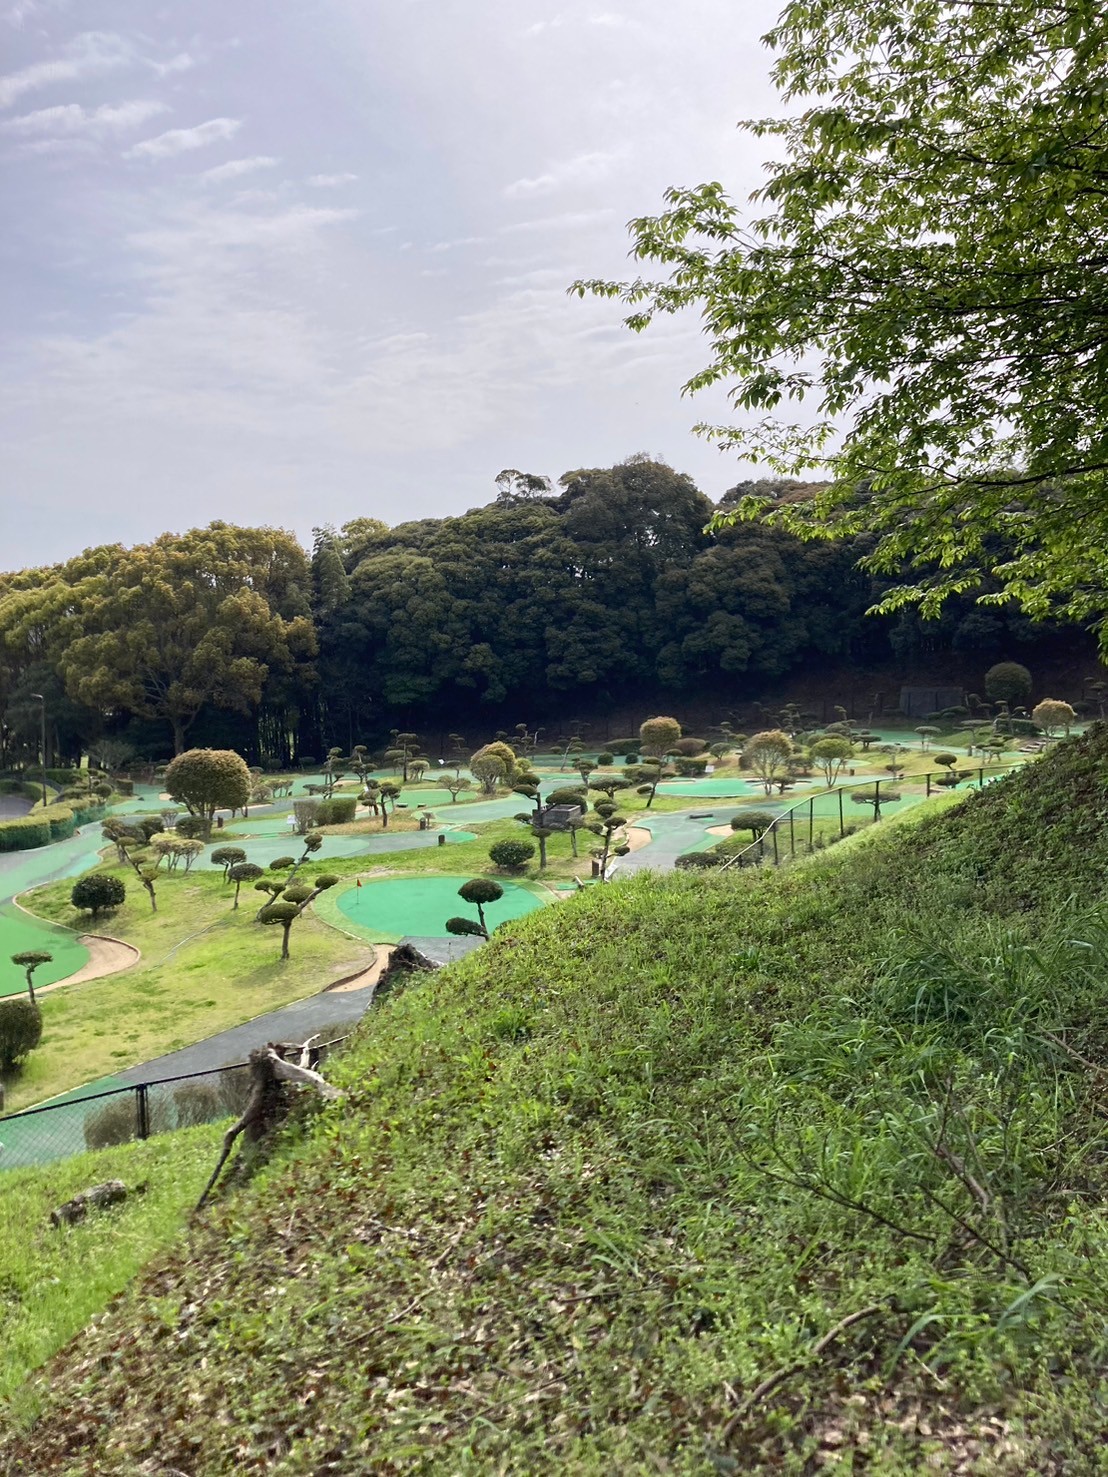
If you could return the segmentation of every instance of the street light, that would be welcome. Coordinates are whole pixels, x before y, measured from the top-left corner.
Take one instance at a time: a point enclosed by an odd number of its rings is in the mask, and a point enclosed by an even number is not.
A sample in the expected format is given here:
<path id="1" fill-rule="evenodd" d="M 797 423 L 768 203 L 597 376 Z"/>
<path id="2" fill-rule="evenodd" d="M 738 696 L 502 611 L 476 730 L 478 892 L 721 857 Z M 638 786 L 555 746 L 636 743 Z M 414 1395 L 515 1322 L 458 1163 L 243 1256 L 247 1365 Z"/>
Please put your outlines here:
<path id="1" fill-rule="evenodd" d="M 46 759 L 46 728 L 45 699 L 43 694 L 30 694 L 31 698 L 40 702 L 41 731 L 42 797 L 42 803 L 45 810 L 47 806 Z"/>

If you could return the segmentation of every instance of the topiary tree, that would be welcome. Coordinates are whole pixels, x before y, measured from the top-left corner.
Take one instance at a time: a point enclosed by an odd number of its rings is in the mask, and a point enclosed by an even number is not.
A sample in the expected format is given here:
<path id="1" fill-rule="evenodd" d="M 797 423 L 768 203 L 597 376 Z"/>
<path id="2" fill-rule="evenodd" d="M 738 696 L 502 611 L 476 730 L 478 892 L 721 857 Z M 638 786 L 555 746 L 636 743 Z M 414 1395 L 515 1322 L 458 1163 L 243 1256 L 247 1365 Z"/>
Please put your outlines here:
<path id="1" fill-rule="evenodd" d="M 121 879 L 102 873 L 93 873 L 79 879 L 72 888 L 70 898 L 72 906 L 78 910 L 89 911 L 95 919 L 101 912 L 123 905 L 126 894 L 125 884 Z"/>
<path id="2" fill-rule="evenodd" d="M 675 718 L 667 716 L 659 716 L 648 719 L 640 726 L 639 733 L 642 755 L 660 758 L 665 756 L 681 738 L 681 725 Z"/>
<path id="3" fill-rule="evenodd" d="M 333 874 L 321 874 L 310 884 L 299 884 L 291 882 L 282 885 L 280 891 L 273 896 L 273 900 L 261 907 L 256 920 L 267 925 L 280 925 L 283 930 L 280 961 L 289 959 L 289 940 L 292 926 L 319 893 L 335 885 L 339 879 Z M 272 891 L 272 884 L 257 882 L 256 887 Z"/>
<path id="4" fill-rule="evenodd" d="M 668 752 L 687 758 L 693 758 L 698 757 L 708 752 L 707 740 L 693 737 L 681 737 L 672 743 Z"/>
<path id="5" fill-rule="evenodd" d="M 1060 700 L 1043 699 L 1032 711 L 1031 720 L 1049 736 L 1053 736 L 1058 728 L 1062 728 L 1068 737 L 1071 728 L 1077 720 L 1076 710 L 1069 704 Z"/>
<path id="6" fill-rule="evenodd" d="M 498 787 L 507 782 L 508 770 L 503 760 L 497 755 L 478 751 L 470 760 L 471 773 L 480 786 L 482 794 L 489 796 L 495 796 Z"/>
<path id="7" fill-rule="evenodd" d="M 185 805 L 190 814 L 201 818 L 205 823 L 204 839 L 210 835 L 211 823 L 218 809 L 234 810 L 244 807 L 248 801 L 252 784 L 250 772 L 243 758 L 233 750 L 195 749 L 185 752 L 173 760 L 166 769 L 165 786 L 171 798 Z"/>
<path id="8" fill-rule="evenodd" d="M 937 765 L 945 769 L 950 773 L 958 762 L 959 757 L 957 754 L 947 751 L 942 751 L 932 754 L 932 762 Z"/>
<path id="9" fill-rule="evenodd" d="M 443 779 L 443 787 L 449 791 L 452 804 L 457 802 L 458 795 L 472 787 L 471 779 L 459 776 L 453 776 Z"/>
<path id="10" fill-rule="evenodd" d="M 33 976 L 35 969 L 44 964 L 52 962 L 53 956 L 49 951 L 34 950 L 20 952 L 10 956 L 12 963 L 24 969 L 30 1003 L 35 1004 L 35 996 L 33 982 Z"/>
<path id="11" fill-rule="evenodd" d="M 7 1072 L 18 1066 L 39 1043 L 42 1035 L 42 1020 L 41 1009 L 37 1004 L 20 996 L 0 1000 L 0 1069 Z"/>
<path id="12" fill-rule="evenodd" d="M 505 838 L 494 843 L 489 850 L 489 856 L 495 865 L 505 871 L 521 871 L 534 856 L 536 849 L 532 842 L 511 838 Z"/>
<path id="13" fill-rule="evenodd" d="M 630 788 L 633 781 L 625 776 L 607 776 L 589 780 L 589 789 L 602 793 L 610 800 L 616 793 Z"/>
<path id="14" fill-rule="evenodd" d="M 174 832 L 158 832 L 149 839 L 149 850 L 160 860 L 165 860 L 168 872 L 176 871 L 182 861 L 185 865 L 185 872 L 189 871 L 194 860 L 204 849 L 204 842 L 178 837 Z"/>
<path id="15" fill-rule="evenodd" d="M 816 740 L 810 747 L 808 753 L 812 762 L 823 775 L 826 787 L 830 789 L 834 784 L 846 763 L 853 755 L 853 746 L 849 739 L 844 736 L 829 735 Z"/>
<path id="16" fill-rule="evenodd" d="M 917 727 L 913 730 L 921 737 L 921 752 L 927 752 L 932 738 L 936 737 L 941 733 L 941 729 L 937 726 L 924 724 Z"/>
<path id="17" fill-rule="evenodd" d="M 510 785 L 514 783 L 517 776 L 518 762 L 516 753 L 509 744 L 500 740 L 496 740 L 479 748 L 471 759 L 470 768 L 473 773 L 473 760 L 482 758 L 491 757 L 499 759 L 504 767 L 504 782 Z"/>
<path id="18" fill-rule="evenodd" d="M 263 869 L 256 864 L 245 861 L 240 861 L 231 865 L 227 874 L 227 879 L 235 884 L 233 910 L 237 910 L 239 906 L 239 896 L 241 885 L 245 882 L 255 881 L 263 876 Z"/>
<path id="19" fill-rule="evenodd" d="M 420 753 L 420 736 L 415 733 L 392 730 L 393 745 L 385 752 L 385 760 L 401 770 L 402 783 L 407 783 L 410 776 L 410 770 L 412 759 Z"/>
<path id="20" fill-rule="evenodd" d="M 319 799 L 314 797 L 293 800 L 293 808 L 294 826 L 297 834 L 304 835 L 315 829 L 320 803 Z"/>
<path id="21" fill-rule="evenodd" d="M 735 813 L 730 820 L 730 826 L 733 831 L 749 830 L 753 840 L 769 829 L 775 824 L 776 816 L 771 812 L 755 810 Z"/>
<path id="22" fill-rule="evenodd" d="M 571 786 L 562 786 L 550 792 L 547 798 L 547 805 L 552 806 L 578 806 L 583 814 L 587 807 L 587 792 L 582 788 Z"/>
<path id="23" fill-rule="evenodd" d="M 868 805 L 873 808 L 875 822 L 880 818 L 881 807 L 886 804 L 898 803 L 902 798 L 902 794 L 893 790 L 886 790 L 882 791 L 879 783 L 870 788 L 853 792 L 850 797 L 853 802 L 860 805 Z"/>
<path id="24" fill-rule="evenodd" d="M 597 762 L 599 766 L 604 767 L 611 766 L 614 762 L 615 756 L 610 750 L 605 750 L 598 754 Z"/>
<path id="25" fill-rule="evenodd" d="M 1012 706 L 1025 704 L 1031 695 L 1033 680 L 1029 669 L 1017 662 L 1006 661 L 995 664 L 986 672 L 984 684 L 987 696 L 995 702 L 1005 702 Z"/>
<path id="26" fill-rule="evenodd" d="M 788 773 L 788 762 L 793 752 L 793 744 L 788 734 L 778 728 L 755 733 L 748 741 L 742 752 L 743 764 L 755 773 L 761 781 L 766 796 L 772 794 L 774 785 L 785 779 Z"/>
<path id="27" fill-rule="evenodd" d="M 477 907 L 478 922 L 462 917 L 453 917 L 447 920 L 446 927 L 451 934 L 480 936 L 487 939 L 489 935 L 484 910 L 485 906 L 500 899 L 503 895 L 503 888 L 494 880 L 486 878 L 477 878 L 466 882 L 458 890 L 458 896 Z"/>
<path id="28" fill-rule="evenodd" d="M 613 845 L 615 833 L 627 823 L 626 818 L 618 813 L 614 801 L 606 799 L 595 803 L 594 808 L 596 819 L 588 824 L 588 829 L 602 838 L 601 846 L 593 849 L 593 856 L 598 860 L 598 876 L 601 881 L 607 881 L 607 869 L 611 854 L 619 856 L 625 855 L 631 850 L 628 844 Z"/>
<path id="29" fill-rule="evenodd" d="M 672 767 L 664 766 L 660 759 L 644 758 L 641 764 L 635 766 L 629 777 L 637 787 L 637 793 L 646 797 L 646 810 L 651 808 L 659 784 L 663 779 L 672 778 L 676 773 Z"/>
<path id="30" fill-rule="evenodd" d="M 231 868 L 246 860 L 246 853 L 242 848 L 235 846 L 225 846 L 213 849 L 210 860 L 223 868 L 223 881 L 228 882 Z"/>
<path id="31" fill-rule="evenodd" d="M 187 815 L 182 815 L 176 822 L 174 828 L 178 836 L 184 839 L 204 839 L 206 823 L 202 817 Z"/>

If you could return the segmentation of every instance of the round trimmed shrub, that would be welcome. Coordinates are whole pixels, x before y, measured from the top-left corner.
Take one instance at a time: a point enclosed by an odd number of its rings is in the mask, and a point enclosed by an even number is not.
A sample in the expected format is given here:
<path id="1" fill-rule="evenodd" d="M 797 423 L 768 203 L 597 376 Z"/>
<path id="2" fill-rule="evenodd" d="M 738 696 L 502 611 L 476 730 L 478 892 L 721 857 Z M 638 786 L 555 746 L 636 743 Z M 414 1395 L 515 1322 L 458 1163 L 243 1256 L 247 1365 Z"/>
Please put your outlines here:
<path id="1" fill-rule="evenodd" d="M 608 749 L 598 754 L 597 762 L 599 766 L 604 767 L 611 766 L 614 762 L 615 754 Z"/>
<path id="2" fill-rule="evenodd" d="M 482 905 L 494 902 L 503 897 L 503 888 L 491 878 L 475 878 L 463 884 L 458 890 L 458 895 L 468 902 Z M 533 854 L 535 848 L 531 847 L 529 851 Z"/>
<path id="3" fill-rule="evenodd" d="M 777 818 L 772 812 L 752 810 L 733 814 L 730 820 L 730 826 L 733 831 L 749 830 L 754 837 L 773 826 Z"/>
<path id="4" fill-rule="evenodd" d="M 1008 661 L 995 664 L 986 672 L 984 684 L 987 696 L 994 701 L 1000 701 L 1018 705 L 1026 702 L 1032 692 L 1032 676 L 1028 668 L 1019 663 Z"/>
<path id="5" fill-rule="evenodd" d="M 489 851 L 490 858 L 495 865 L 505 870 L 513 871 L 522 870 L 535 854 L 536 848 L 531 842 L 509 838 L 505 838 L 493 844 Z"/>
<path id="6" fill-rule="evenodd" d="M 677 869 L 687 870 L 709 869 L 721 865 L 724 858 L 711 852 L 692 852 L 677 857 L 674 864 Z"/>
<path id="7" fill-rule="evenodd" d="M 78 879 L 71 891 L 71 904 L 77 909 L 91 912 L 94 918 L 101 912 L 118 907 L 125 901 L 126 891 L 124 882 L 119 878 L 104 874 L 92 874 Z"/>
<path id="8" fill-rule="evenodd" d="M 0 1068 L 6 1071 L 16 1066 L 39 1044 L 42 1034 L 42 1015 L 39 1006 L 23 996 L 18 996 L 0 1000 Z"/>

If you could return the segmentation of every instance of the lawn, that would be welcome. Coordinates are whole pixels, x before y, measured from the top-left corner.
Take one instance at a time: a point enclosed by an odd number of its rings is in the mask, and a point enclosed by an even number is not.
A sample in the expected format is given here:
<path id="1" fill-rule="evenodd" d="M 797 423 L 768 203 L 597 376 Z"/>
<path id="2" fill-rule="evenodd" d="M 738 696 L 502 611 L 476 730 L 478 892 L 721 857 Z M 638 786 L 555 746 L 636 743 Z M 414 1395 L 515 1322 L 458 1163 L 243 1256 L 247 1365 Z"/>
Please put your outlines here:
<path id="1" fill-rule="evenodd" d="M 140 964 L 119 974 L 42 994 L 43 1040 L 8 1087 L 7 1110 L 12 1112 L 203 1038 L 324 988 L 328 983 L 372 962 L 372 951 L 307 913 L 293 927 L 290 960 L 280 962 L 280 931 L 253 922 L 259 895 L 243 889 L 239 911 L 231 911 L 231 891 L 214 872 L 164 876 L 157 883 L 158 911 L 155 915 L 130 871 L 108 867 L 128 884 L 128 899 L 119 910 L 91 924 L 68 903 L 72 882 L 50 883 L 22 900 L 49 921 L 81 928 L 91 927 L 133 943 L 142 953 Z"/>

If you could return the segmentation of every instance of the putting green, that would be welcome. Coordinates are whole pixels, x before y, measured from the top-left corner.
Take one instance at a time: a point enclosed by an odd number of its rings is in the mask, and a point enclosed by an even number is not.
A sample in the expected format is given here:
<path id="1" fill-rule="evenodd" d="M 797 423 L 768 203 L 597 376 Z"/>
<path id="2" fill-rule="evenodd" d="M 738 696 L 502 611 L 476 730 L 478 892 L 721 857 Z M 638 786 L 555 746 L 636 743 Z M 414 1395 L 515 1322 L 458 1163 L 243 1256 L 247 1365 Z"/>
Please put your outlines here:
<path id="1" fill-rule="evenodd" d="M 88 950 L 79 943 L 76 935 L 44 921 L 28 917 L 11 904 L 0 906 L 0 997 L 21 993 L 26 990 L 25 971 L 9 961 L 12 954 L 33 950 L 49 951 L 53 956 L 52 962 L 38 966 L 34 975 L 35 986 L 53 983 L 77 971 L 89 960 Z"/>
<path id="2" fill-rule="evenodd" d="M 372 880 L 345 890 L 336 899 L 343 916 L 360 931 L 377 941 L 394 942 L 407 935 L 427 937 L 450 937 L 444 924 L 448 918 L 456 916 L 477 917 L 476 908 L 458 897 L 458 890 L 468 877 L 435 875 Z M 507 920 L 522 916 L 544 905 L 545 893 L 529 884 L 501 880 L 504 897 L 484 907 L 490 931 Z"/>

